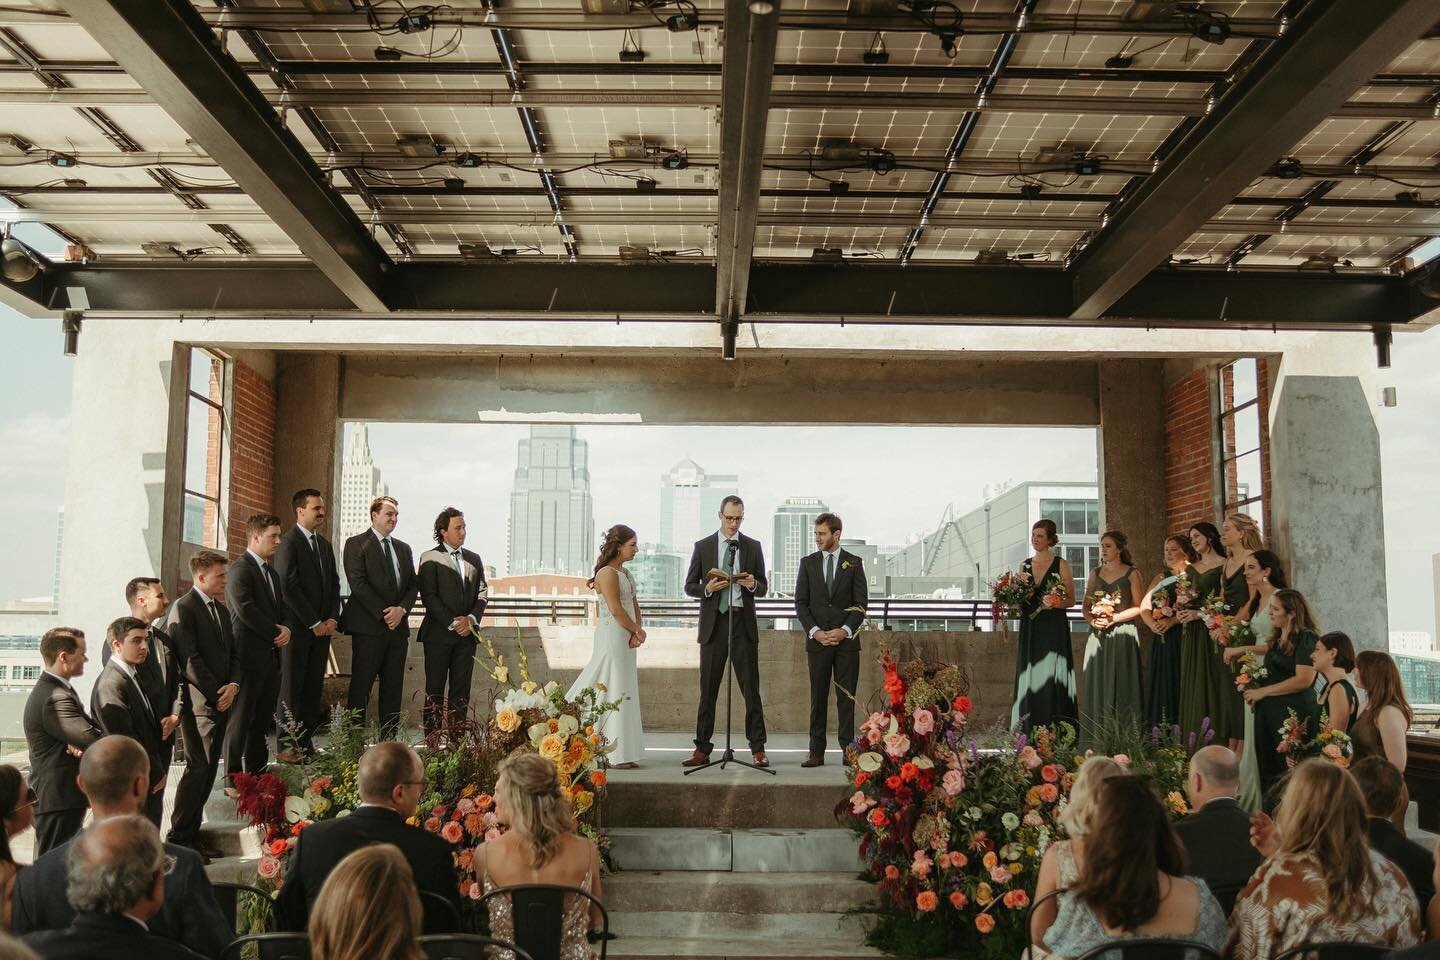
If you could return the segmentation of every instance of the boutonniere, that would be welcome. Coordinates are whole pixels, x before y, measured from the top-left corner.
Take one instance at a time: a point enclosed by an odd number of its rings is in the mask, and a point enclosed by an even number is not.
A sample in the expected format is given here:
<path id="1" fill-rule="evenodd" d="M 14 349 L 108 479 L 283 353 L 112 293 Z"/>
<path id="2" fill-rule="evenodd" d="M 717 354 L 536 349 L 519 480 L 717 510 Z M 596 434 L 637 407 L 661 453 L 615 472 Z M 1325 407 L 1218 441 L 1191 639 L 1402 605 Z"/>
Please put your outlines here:
<path id="1" fill-rule="evenodd" d="M 850 568 L 852 564 L 851 560 L 846 560 L 842 562 L 840 569 L 843 571 Z"/>

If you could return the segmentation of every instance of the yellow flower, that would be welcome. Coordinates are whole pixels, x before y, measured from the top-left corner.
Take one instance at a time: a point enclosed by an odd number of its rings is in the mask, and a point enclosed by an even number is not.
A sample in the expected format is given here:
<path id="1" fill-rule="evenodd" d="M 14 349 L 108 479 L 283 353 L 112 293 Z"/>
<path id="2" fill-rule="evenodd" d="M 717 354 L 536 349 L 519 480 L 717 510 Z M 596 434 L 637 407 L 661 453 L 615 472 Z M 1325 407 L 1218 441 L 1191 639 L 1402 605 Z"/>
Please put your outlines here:
<path id="1" fill-rule="evenodd" d="M 510 708 L 505 708 L 498 713 L 495 718 L 495 723 L 498 728 L 507 733 L 514 732 L 520 725 L 521 719 L 518 713 L 514 710 Z"/>
<path id="2" fill-rule="evenodd" d="M 467 786 L 461 791 L 461 796 L 467 798 L 472 796 L 476 793 L 477 787 L 472 784 Z"/>
<path id="3" fill-rule="evenodd" d="M 493 678 L 499 683 L 508 683 L 509 679 L 508 667 L 500 666 L 493 671 Z"/>
<path id="4" fill-rule="evenodd" d="M 568 778 L 572 775 L 579 765 L 579 761 L 573 758 L 566 752 L 553 760 L 563 776 Z"/>
<path id="5" fill-rule="evenodd" d="M 1022 872 L 1022 868 L 1021 864 L 1017 862 L 1014 862 L 1009 865 L 1008 869 L 1012 875 L 1018 875 Z"/>
<path id="6" fill-rule="evenodd" d="M 988 905 L 995 899 L 990 884 L 981 882 L 976 889 L 975 894 L 975 901 L 982 906 Z"/>
<path id="7" fill-rule="evenodd" d="M 555 734 L 549 734 L 542 738 L 539 744 L 539 752 L 549 760 L 558 761 L 565 751 L 564 739 Z"/>
<path id="8" fill-rule="evenodd" d="M 331 801 L 323 796 L 314 799 L 311 803 L 311 807 L 312 815 L 317 818 L 323 816 L 331 807 Z"/>
<path id="9" fill-rule="evenodd" d="M 573 797 L 573 804 L 576 815 L 584 814 L 591 806 L 593 802 L 593 794 L 588 791 L 580 790 Z"/>
<path id="10" fill-rule="evenodd" d="M 413 815 L 406 820 L 407 824 L 413 827 L 419 827 L 420 822 L 418 815 Z"/>
<path id="11" fill-rule="evenodd" d="M 539 686 L 533 681 L 525 681 L 521 686 L 522 691 L 527 695 L 535 693 Z"/>
<path id="12" fill-rule="evenodd" d="M 1188 812 L 1188 805 L 1184 796 L 1178 791 L 1172 791 L 1166 796 L 1167 801 L 1173 812 L 1180 814 Z"/>

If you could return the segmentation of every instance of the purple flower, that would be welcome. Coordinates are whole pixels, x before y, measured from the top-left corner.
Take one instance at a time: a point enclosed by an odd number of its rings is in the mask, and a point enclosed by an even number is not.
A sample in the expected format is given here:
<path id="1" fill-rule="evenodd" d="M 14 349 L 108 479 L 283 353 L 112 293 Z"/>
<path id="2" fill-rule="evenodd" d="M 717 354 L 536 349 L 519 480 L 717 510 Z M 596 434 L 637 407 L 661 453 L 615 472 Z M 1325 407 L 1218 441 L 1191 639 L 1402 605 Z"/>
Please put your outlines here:
<path id="1" fill-rule="evenodd" d="M 1156 724 L 1152 729 L 1150 738 L 1152 747 L 1152 749 L 1158 749 L 1160 742 L 1160 727 Z"/>
<path id="2" fill-rule="evenodd" d="M 1196 733 L 1192 731 L 1189 735 L 1187 741 L 1187 750 L 1193 753 L 1196 746 Z"/>
<path id="3" fill-rule="evenodd" d="M 970 741 L 968 745 L 970 756 L 972 763 L 978 763 L 979 759 L 978 749 L 974 741 Z"/>
<path id="4" fill-rule="evenodd" d="M 1028 735 L 1022 731 L 1017 733 L 1016 748 L 1017 750 L 1022 749 L 1028 744 Z"/>

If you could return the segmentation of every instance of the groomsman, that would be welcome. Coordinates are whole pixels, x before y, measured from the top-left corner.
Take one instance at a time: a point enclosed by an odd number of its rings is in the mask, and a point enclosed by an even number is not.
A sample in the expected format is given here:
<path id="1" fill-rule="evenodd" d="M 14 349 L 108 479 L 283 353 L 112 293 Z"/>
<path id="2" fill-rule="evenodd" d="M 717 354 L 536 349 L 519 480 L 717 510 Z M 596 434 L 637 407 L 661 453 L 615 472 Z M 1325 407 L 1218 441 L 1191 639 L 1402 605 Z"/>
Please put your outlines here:
<path id="1" fill-rule="evenodd" d="M 372 685 L 379 678 L 379 713 L 382 739 L 396 739 L 400 725 L 405 662 L 410 634 L 408 617 L 418 595 L 411 548 L 392 536 L 398 520 L 398 501 L 384 495 L 373 500 L 370 506 L 371 529 L 349 538 L 343 548 L 343 563 L 351 594 L 343 612 L 345 625 L 352 638 L 352 676 L 347 707 L 365 714 Z"/>
<path id="2" fill-rule="evenodd" d="M 745 701 L 745 732 L 756 767 L 769 767 L 765 751 L 766 733 L 760 693 L 758 665 L 758 630 L 754 599 L 767 591 L 763 551 L 760 542 L 738 533 L 744 514 L 743 500 L 733 494 L 721 501 L 719 532 L 695 543 L 685 585 L 686 594 L 701 600 L 697 641 L 701 644 L 700 689 L 694 754 L 681 764 L 688 767 L 707 763 L 713 747 L 716 699 L 724 678 L 728 657 Z M 727 650 L 727 626 L 731 609 L 735 610 L 733 642 Z M 709 572 L 718 569 L 733 575 L 729 585 L 721 578 L 709 578 Z"/>
<path id="3" fill-rule="evenodd" d="M 183 673 L 186 689 L 181 724 L 184 732 L 185 770 L 178 785 L 168 838 L 169 842 L 190 847 L 206 858 L 220 857 L 219 851 L 201 845 L 199 834 L 205 804 L 213 788 L 240 692 L 241 664 L 228 610 L 224 606 L 229 562 L 224 555 L 208 550 L 196 554 L 188 561 L 194 587 L 176 601 L 170 613 L 169 630 Z"/>
<path id="4" fill-rule="evenodd" d="M 168 772 L 183 709 L 181 671 L 171 638 L 159 625 L 170 605 L 170 601 L 158 579 L 153 577 L 135 577 L 128 582 L 125 589 L 125 597 L 131 616 L 146 624 L 148 655 L 143 664 L 135 671 L 147 701 L 159 711 L 162 734 L 160 758 L 162 770 Z M 103 649 L 108 653 L 112 647 L 108 642 Z"/>
<path id="5" fill-rule="evenodd" d="M 424 728 L 426 735 L 466 718 L 480 621 L 487 603 L 487 585 L 480 556 L 464 548 L 467 527 L 463 515 L 457 508 L 447 507 L 436 518 L 433 534 L 438 547 L 421 554 L 417 576 L 418 589 L 426 611 L 418 634 L 424 650 L 425 680 Z M 445 697 L 447 681 L 449 686 L 448 706 Z"/>
<path id="6" fill-rule="evenodd" d="M 280 689 L 280 650 L 290 642 L 291 632 L 283 622 L 285 606 L 280 577 L 272 564 L 280 542 L 280 519 L 272 514 L 252 514 L 246 525 L 247 549 L 229 565 L 225 594 L 242 668 L 239 699 L 227 733 L 226 756 L 227 775 L 243 770 L 256 775 L 265 772 L 269 759 L 267 739 Z"/>
<path id="7" fill-rule="evenodd" d="M 292 498 L 296 524 L 282 537 L 274 562 L 281 579 L 285 604 L 284 622 L 291 632 L 291 642 L 281 649 L 280 719 L 283 723 L 287 709 L 297 726 L 297 746 L 306 753 L 314 753 L 313 732 L 325 720 L 322 706 L 323 682 L 329 657 L 331 638 L 337 633 L 341 607 L 339 579 L 332 545 L 319 531 L 326 518 L 326 504 L 320 491 L 307 488 L 296 492 Z"/>
<path id="8" fill-rule="evenodd" d="M 159 828 L 163 811 L 163 797 L 169 766 L 160 762 L 165 739 L 161 725 L 163 707 L 150 701 L 141 684 L 140 670 L 154 655 L 149 648 L 148 629 L 144 621 L 127 616 L 112 622 L 107 631 L 107 644 L 113 653 L 96 682 L 91 694 L 91 713 L 104 734 L 125 736 L 139 743 L 149 760 L 149 781 L 144 813 Z"/>
<path id="9" fill-rule="evenodd" d="M 823 512 L 814 520 L 817 551 L 801 560 L 794 594 L 796 614 L 805 632 L 810 684 L 809 754 L 802 767 L 814 767 L 824 764 L 829 690 L 834 683 L 840 748 L 843 752 L 854 740 L 854 701 L 860 666 L 860 644 L 857 636 L 868 601 L 866 576 L 860 558 L 840 548 L 842 524 L 838 515 Z"/>
<path id="10" fill-rule="evenodd" d="M 70 681 L 82 675 L 86 661 L 84 633 L 75 628 L 57 627 L 45 632 L 39 645 L 44 668 L 27 700 L 23 714 L 23 725 L 28 747 L 31 785 L 37 797 L 34 822 L 36 833 L 35 856 L 71 839 L 80 830 L 89 803 L 76 781 L 81 753 L 102 735 L 84 709 Z"/>

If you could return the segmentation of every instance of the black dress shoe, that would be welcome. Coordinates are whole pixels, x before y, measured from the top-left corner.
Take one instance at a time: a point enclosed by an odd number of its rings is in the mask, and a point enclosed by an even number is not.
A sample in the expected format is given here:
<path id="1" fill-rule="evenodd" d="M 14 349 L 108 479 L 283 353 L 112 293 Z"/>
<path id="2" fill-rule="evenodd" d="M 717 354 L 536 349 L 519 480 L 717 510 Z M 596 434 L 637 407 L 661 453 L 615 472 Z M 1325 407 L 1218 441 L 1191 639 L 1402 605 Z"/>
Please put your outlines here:
<path id="1" fill-rule="evenodd" d="M 801 765 L 802 768 L 811 768 L 820 766 L 824 764 L 824 756 L 823 752 L 817 752 L 811 751 Z"/>

